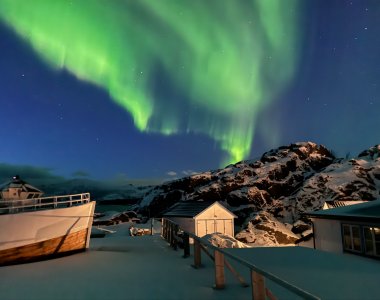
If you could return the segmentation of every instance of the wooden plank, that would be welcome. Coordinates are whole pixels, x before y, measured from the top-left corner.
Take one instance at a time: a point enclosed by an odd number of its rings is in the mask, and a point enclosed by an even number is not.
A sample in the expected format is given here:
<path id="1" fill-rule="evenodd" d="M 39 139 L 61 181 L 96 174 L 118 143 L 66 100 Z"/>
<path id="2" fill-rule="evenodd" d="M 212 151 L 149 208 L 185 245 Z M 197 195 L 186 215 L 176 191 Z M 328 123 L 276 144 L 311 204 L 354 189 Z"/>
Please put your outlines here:
<path id="1" fill-rule="evenodd" d="M 224 262 L 226 266 L 237 279 L 241 284 L 243 287 L 247 287 L 249 286 L 244 279 L 232 266 L 225 258 L 224 261 Z M 213 262 L 215 261 L 214 257 L 209 253 L 205 246 L 201 244 L 201 248 L 210 258 Z"/>
<path id="2" fill-rule="evenodd" d="M 269 299 L 270 300 L 278 300 L 268 288 L 264 289 L 266 290 L 266 295 Z"/>
<path id="3" fill-rule="evenodd" d="M 225 259 L 225 264 L 226 266 L 231 272 L 234 276 L 240 283 L 243 287 L 247 287 L 250 285 L 248 284 L 247 284 L 243 277 L 235 270 L 229 262 Z"/>
<path id="4" fill-rule="evenodd" d="M 215 250 L 214 253 L 214 260 L 215 270 L 215 288 L 218 289 L 223 289 L 225 286 L 225 281 L 224 262 L 224 254 L 219 251 Z"/>
<path id="5" fill-rule="evenodd" d="M 251 271 L 252 291 L 252 295 L 254 300 L 265 300 L 266 298 L 265 277 L 260 274 L 254 271 Z"/>
<path id="6" fill-rule="evenodd" d="M 168 221 L 165 219 L 163 219 L 163 236 L 166 241 L 168 240 L 167 231 Z"/>
<path id="7" fill-rule="evenodd" d="M 5 265 L 36 260 L 40 258 L 53 256 L 59 254 L 80 250 L 85 250 L 86 242 L 87 229 L 84 229 L 77 232 L 66 235 L 48 240 L 43 241 L 23 246 L 2 250 L 0 252 L 0 265 Z"/>
<path id="8" fill-rule="evenodd" d="M 198 240 L 194 240 L 194 265 L 192 265 L 196 268 L 200 268 L 201 266 L 201 249 L 200 242 Z"/>
<path id="9" fill-rule="evenodd" d="M 186 233 L 184 233 L 183 236 L 184 253 L 183 257 L 185 258 L 190 256 L 190 250 L 189 235 Z"/>

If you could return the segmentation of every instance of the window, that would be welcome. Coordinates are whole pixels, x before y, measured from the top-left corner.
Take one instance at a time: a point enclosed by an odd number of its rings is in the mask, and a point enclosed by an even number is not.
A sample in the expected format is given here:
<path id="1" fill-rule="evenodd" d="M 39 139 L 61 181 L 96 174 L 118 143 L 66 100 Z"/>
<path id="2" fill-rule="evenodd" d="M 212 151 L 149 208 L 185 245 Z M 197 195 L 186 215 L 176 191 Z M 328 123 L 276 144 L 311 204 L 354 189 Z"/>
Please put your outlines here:
<path id="1" fill-rule="evenodd" d="M 349 224 L 342 224 L 343 246 L 344 250 L 352 252 L 360 253 L 364 255 L 371 256 L 380 257 L 380 227 L 378 226 L 353 225 Z"/>
<path id="2" fill-rule="evenodd" d="M 365 248 L 365 254 L 367 255 L 376 256 L 380 256 L 380 227 L 363 227 L 364 236 Z"/>
<path id="3" fill-rule="evenodd" d="M 343 245 L 345 250 L 347 250 L 357 252 L 362 252 L 361 239 L 360 229 L 359 225 L 353 225 L 343 224 Z"/>

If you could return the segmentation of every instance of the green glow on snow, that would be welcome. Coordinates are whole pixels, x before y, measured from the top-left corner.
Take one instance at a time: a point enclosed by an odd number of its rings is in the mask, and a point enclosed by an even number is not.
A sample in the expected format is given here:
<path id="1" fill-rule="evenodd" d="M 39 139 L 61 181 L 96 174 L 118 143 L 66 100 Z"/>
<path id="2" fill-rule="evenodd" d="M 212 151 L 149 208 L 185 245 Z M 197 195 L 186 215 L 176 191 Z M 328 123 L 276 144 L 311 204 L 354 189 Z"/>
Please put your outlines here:
<path id="1" fill-rule="evenodd" d="M 223 163 L 235 162 L 246 158 L 251 149 L 258 115 L 292 79 L 298 53 L 298 14 L 299 0 L 226 0 L 222 2 L 218 0 L 112 0 L 0 0 L 0 18 L 29 43 L 39 55 L 53 68 L 67 70 L 82 80 L 90 82 L 108 91 L 112 99 L 132 115 L 135 125 L 140 131 L 155 132 L 167 135 L 190 132 L 205 134 L 213 138 L 228 155 Z M 158 69 L 183 96 L 164 100 L 155 93 L 152 87 L 159 74 Z M 182 113 L 186 106 L 187 114 Z"/>

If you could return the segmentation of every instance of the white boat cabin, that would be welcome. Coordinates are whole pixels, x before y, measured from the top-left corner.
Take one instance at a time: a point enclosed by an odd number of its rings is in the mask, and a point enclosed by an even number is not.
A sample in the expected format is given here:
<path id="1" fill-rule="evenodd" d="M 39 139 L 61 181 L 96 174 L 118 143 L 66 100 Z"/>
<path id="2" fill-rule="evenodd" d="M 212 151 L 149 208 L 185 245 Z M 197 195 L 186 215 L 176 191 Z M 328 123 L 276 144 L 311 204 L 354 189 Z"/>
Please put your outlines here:
<path id="1" fill-rule="evenodd" d="M 37 188 L 23 181 L 20 177 L 16 175 L 17 176 L 13 176 L 11 181 L 5 183 L 0 186 L 0 199 L 6 201 L 26 199 L 40 198 L 43 194 L 43 192 Z"/>
<path id="2" fill-rule="evenodd" d="M 220 233 L 234 236 L 234 219 L 236 216 L 219 202 L 191 201 L 181 201 L 172 206 L 163 216 L 163 219 L 169 220 L 178 224 L 181 229 L 202 237 L 208 234 L 219 232 Z"/>

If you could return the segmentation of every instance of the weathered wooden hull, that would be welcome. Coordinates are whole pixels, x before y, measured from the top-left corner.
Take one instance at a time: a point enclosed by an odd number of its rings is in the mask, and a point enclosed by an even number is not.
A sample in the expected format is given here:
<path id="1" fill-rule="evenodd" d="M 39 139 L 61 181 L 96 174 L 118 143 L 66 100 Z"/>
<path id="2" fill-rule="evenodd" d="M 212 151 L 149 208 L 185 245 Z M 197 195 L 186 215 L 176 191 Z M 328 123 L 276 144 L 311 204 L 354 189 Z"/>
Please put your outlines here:
<path id="1" fill-rule="evenodd" d="M 5 215 L 0 216 L 0 228 L 2 229 L 0 233 L 0 265 L 6 265 L 27 262 L 59 256 L 70 253 L 84 250 L 89 247 L 89 240 L 91 232 L 92 223 L 95 201 L 82 205 L 65 208 L 52 209 L 39 211 Z"/>

